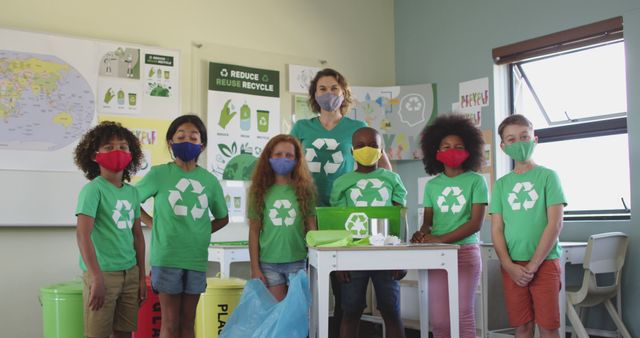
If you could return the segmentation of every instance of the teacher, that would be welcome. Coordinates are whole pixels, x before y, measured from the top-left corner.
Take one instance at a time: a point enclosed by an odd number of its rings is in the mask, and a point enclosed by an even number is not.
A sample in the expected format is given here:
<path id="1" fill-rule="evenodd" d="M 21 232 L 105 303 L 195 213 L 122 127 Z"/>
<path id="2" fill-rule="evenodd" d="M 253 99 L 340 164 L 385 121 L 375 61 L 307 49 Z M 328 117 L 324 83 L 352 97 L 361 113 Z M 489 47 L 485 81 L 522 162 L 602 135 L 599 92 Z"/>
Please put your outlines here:
<path id="1" fill-rule="evenodd" d="M 342 74 L 335 70 L 327 68 L 318 72 L 309 85 L 309 103 L 312 111 L 319 114 L 319 117 L 297 121 L 292 129 L 291 135 L 299 139 L 305 149 L 305 157 L 318 191 L 317 206 L 330 206 L 329 201 L 333 182 L 344 173 L 353 171 L 355 162 L 352 153 L 352 135 L 358 129 L 367 126 L 365 122 L 346 117 L 351 101 L 351 93 L 347 81 Z M 384 150 L 382 156 L 377 165 L 391 171 L 391 166 Z"/>
<path id="2" fill-rule="evenodd" d="M 316 117 L 297 121 L 291 130 L 291 135 L 299 139 L 305 149 L 305 157 L 318 191 L 317 206 L 330 206 L 330 196 L 334 181 L 343 174 L 354 170 L 355 162 L 352 153 L 352 135 L 357 130 L 368 125 L 364 122 L 346 117 L 351 101 L 351 94 L 347 81 L 341 73 L 327 67 L 316 74 L 309 87 L 309 104 L 312 111 L 320 115 Z M 341 286 L 335 273 L 330 273 L 332 290 L 334 295 L 334 311 L 333 322 L 330 322 L 331 337 L 339 336 L 342 315 L 341 302 Z M 392 169 L 384 150 L 377 166 L 390 170 Z"/>

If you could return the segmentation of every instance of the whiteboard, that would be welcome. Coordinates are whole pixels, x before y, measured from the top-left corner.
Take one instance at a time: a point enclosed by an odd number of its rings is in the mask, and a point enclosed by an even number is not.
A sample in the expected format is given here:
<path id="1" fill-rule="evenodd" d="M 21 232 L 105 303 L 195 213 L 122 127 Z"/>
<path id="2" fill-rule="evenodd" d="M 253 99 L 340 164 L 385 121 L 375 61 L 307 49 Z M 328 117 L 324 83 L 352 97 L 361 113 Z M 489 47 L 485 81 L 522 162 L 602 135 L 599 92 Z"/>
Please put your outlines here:
<path id="1" fill-rule="evenodd" d="M 74 165 L 73 152 L 81 136 L 98 121 L 98 116 L 105 114 L 134 118 L 172 119 L 180 113 L 180 57 L 178 51 L 140 45 L 0 28 L 0 87 L 2 91 L 0 113 L 0 226 L 75 226 L 75 208 L 79 191 L 88 181 Z"/>

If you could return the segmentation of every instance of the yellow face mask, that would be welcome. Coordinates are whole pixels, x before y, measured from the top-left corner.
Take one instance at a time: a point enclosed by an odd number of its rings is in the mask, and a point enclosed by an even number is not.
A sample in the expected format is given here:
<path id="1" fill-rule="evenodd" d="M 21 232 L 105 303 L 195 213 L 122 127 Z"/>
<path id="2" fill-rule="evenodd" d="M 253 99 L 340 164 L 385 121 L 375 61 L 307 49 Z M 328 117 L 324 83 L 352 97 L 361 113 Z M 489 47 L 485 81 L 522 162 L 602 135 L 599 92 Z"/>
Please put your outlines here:
<path id="1" fill-rule="evenodd" d="M 361 148 L 355 149 L 353 151 L 353 156 L 357 163 L 366 166 L 371 166 L 378 162 L 381 157 L 382 153 L 381 149 L 366 146 Z"/>

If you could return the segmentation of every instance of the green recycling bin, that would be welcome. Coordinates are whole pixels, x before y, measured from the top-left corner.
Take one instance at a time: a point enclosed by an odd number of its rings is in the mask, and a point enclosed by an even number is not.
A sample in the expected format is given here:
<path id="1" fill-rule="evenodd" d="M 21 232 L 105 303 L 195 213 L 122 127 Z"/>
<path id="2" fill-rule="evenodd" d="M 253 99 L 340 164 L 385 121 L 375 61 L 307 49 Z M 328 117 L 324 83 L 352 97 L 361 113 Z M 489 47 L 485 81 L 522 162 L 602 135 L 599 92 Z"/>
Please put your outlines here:
<path id="1" fill-rule="evenodd" d="M 195 331 L 196 338 L 217 338 L 228 320 L 232 312 L 238 304 L 246 282 L 245 280 L 237 278 L 216 278 L 207 278 L 207 289 L 201 296 L 196 310 Z"/>
<path id="2" fill-rule="evenodd" d="M 43 338 L 81 338 L 85 337 L 83 333 L 84 329 L 83 320 L 83 296 L 82 298 L 83 285 L 82 281 L 74 281 L 50 285 L 40 289 L 40 301 L 42 306 L 43 328 Z"/>

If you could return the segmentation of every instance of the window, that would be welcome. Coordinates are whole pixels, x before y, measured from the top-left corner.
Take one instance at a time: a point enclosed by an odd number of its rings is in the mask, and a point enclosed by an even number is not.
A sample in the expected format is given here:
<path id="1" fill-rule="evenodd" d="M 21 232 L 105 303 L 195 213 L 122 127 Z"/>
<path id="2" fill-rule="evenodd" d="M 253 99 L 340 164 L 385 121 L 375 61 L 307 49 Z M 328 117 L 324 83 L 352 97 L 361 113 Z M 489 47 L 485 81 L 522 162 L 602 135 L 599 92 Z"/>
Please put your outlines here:
<path id="1" fill-rule="evenodd" d="M 626 121 L 627 109 L 624 44 L 622 34 L 622 18 L 615 18 L 593 24 L 494 49 L 493 54 L 497 64 L 508 64 L 510 113 L 524 115 L 532 121 L 539 141 L 535 156 L 536 162 L 558 171 L 569 204 L 565 209 L 565 218 L 570 219 L 629 219 L 631 206 L 630 193 L 629 152 Z"/>

